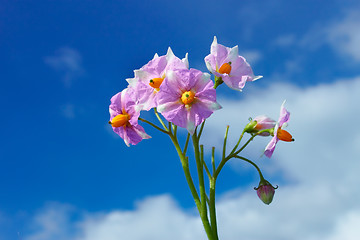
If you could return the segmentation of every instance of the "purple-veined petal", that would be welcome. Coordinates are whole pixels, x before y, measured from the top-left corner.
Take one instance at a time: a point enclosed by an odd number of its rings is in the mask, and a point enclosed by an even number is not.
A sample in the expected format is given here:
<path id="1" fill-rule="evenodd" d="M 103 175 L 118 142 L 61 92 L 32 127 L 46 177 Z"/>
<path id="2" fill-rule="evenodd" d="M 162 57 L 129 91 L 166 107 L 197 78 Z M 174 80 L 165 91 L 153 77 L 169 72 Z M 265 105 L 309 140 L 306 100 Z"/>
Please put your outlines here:
<path id="1" fill-rule="evenodd" d="M 282 125 L 290 120 L 290 112 L 288 112 L 284 106 L 286 102 L 286 99 L 282 104 L 280 110 L 280 116 L 278 122 L 279 126 L 282 127 Z"/>
<path id="2" fill-rule="evenodd" d="M 276 145 L 278 141 L 278 137 L 277 139 L 276 134 L 270 141 L 266 147 L 265 150 L 264 154 L 269 158 L 271 158 L 272 155 L 275 149 Z"/>

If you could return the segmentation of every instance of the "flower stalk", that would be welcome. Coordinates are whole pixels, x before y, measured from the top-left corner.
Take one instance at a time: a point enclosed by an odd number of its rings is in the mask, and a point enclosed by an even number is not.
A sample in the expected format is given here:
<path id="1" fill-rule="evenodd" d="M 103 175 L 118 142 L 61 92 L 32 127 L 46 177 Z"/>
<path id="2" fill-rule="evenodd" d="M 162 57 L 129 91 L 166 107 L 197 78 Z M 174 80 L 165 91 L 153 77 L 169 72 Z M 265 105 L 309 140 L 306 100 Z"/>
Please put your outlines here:
<path id="1" fill-rule="evenodd" d="M 231 151 L 227 153 L 229 129 L 227 125 L 219 159 L 215 159 L 215 147 L 211 148 L 210 164 L 206 160 L 206 151 L 200 141 L 204 131 L 206 119 L 210 117 L 215 111 L 222 108 L 218 102 L 216 96 L 219 87 L 222 83 L 232 89 L 242 91 L 247 82 L 253 82 L 263 76 L 255 76 L 250 66 L 244 58 L 238 54 L 238 47 L 229 48 L 217 43 L 216 36 L 214 38 L 209 55 L 205 57 L 205 64 L 213 77 L 212 81 L 210 74 L 189 67 L 187 53 L 184 59 L 177 58 L 169 47 L 167 55 L 159 56 L 155 54 L 154 58 L 141 68 L 134 71 L 134 78 L 127 79 L 128 87 L 111 98 L 111 103 L 109 107 L 110 117 L 109 123 L 113 129 L 125 142 L 127 146 L 138 144 L 142 140 L 150 138 L 139 122 L 145 123 L 169 137 L 173 144 L 178 155 L 185 177 L 208 239 L 213 240 L 219 240 L 219 232 L 217 228 L 216 203 L 216 183 L 221 171 L 227 162 L 234 158 L 250 164 L 257 170 L 260 179 L 259 186 L 255 188 L 260 199 L 266 204 L 270 204 L 273 199 L 275 189 L 264 177 L 258 165 L 253 161 L 240 155 L 245 148 L 258 136 L 266 137 L 271 136 L 272 138 L 264 151 L 264 155 L 271 157 L 278 141 L 290 142 L 294 141 L 291 134 L 283 129 L 289 120 L 290 114 L 285 108 L 283 103 L 280 110 L 280 115 L 278 123 L 266 116 L 262 115 L 250 120 L 241 133 L 235 145 L 230 147 Z M 155 124 L 150 121 L 140 117 L 140 111 L 148 111 L 152 108 L 159 123 Z M 179 143 L 179 127 L 186 129 L 187 135 L 184 144 Z M 189 160 L 196 162 L 196 175 L 190 171 Z M 189 143 L 193 148 L 193 155 L 188 155 Z M 245 133 L 251 134 L 249 138 L 243 143 Z"/>

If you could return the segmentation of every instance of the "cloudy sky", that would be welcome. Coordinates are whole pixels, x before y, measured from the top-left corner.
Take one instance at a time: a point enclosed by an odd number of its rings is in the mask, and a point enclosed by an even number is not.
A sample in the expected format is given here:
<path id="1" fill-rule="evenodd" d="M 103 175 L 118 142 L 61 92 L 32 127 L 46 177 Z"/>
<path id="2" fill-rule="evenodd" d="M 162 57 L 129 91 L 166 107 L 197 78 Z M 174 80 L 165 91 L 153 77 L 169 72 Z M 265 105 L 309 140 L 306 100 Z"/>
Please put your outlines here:
<path id="1" fill-rule="evenodd" d="M 0 102 L 1 106 L 0 161 L 0 239 L 31 240 L 141 240 L 194 240 L 206 238 L 184 178 L 181 165 L 168 138 L 148 126 L 144 125 L 146 132 L 153 137 L 129 148 L 112 130 L 107 123 L 109 119 L 108 106 L 112 96 L 127 86 L 125 79 L 133 77 L 133 71 L 147 63 L 155 53 L 163 56 L 170 45 L 177 57 L 183 58 L 188 51 L 190 66 L 207 72 L 203 59 L 208 54 L 213 37 L 217 36 L 219 43 L 230 47 L 238 45 L 240 54 L 246 57 L 256 75 L 264 75 L 263 79 L 247 84 L 243 92 L 238 93 L 221 86 L 217 92 L 218 102 L 224 107 L 208 119 L 202 142 L 208 151 L 214 146 L 220 148 L 226 125 L 230 125 L 229 141 L 233 144 L 250 117 L 265 114 L 277 120 L 281 103 L 286 99 L 286 107 L 292 113 L 288 129 L 296 140 L 292 143 L 280 142 L 271 160 L 261 155 L 270 138 L 258 138 L 244 151 L 244 155 L 257 163 L 263 169 L 266 179 L 278 186 L 273 203 L 268 206 L 261 203 L 253 189 L 259 180 L 255 170 L 242 162 L 232 160 L 224 168 L 219 177 L 217 188 L 217 205 L 219 232 L 221 240 L 243 239 L 252 240 L 268 239 L 273 240 L 354 240 L 360 238 L 360 174 L 360 129 L 356 127 L 360 120 L 360 3 L 351 0 L 317 1 L 288 1 L 284 0 L 244 1 L 156 1 L 17 1 L 0 0 Z M 144 112 L 142 117 L 154 121 L 153 114 Z"/>

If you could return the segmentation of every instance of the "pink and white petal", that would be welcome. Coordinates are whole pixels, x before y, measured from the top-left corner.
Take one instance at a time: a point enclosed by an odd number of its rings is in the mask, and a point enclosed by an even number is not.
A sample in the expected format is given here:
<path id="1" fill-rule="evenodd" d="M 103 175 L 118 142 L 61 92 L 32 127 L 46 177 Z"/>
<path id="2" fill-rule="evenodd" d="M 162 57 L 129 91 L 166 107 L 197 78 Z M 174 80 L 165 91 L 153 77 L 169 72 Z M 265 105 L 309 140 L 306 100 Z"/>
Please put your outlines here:
<path id="1" fill-rule="evenodd" d="M 190 68 L 189 67 L 188 54 L 189 53 L 186 53 L 185 58 L 184 57 L 181 61 L 185 64 L 186 69 Z"/>
<path id="2" fill-rule="evenodd" d="M 143 139 L 148 139 L 152 137 L 147 134 L 146 133 L 143 127 L 139 125 L 135 125 L 133 126 L 132 126 L 134 131 Z"/>
<path id="3" fill-rule="evenodd" d="M 187 114 L 186 125 L 185 127 L 191 135 L 193 135 L 195 131 L 196 126 L 200 124 L 201 123 L 199 117 L 194 110 L 190 109 L 191 110 L 187 109 Z M 193 105 L 191 108 L 192 108 L 195 106 Z"/>
<path id="4" fill-rule="evenodd" d="M 280 110 L 280 116 L 278 122 L 279 126 L 282 127 L 282 125 L 290 120 L 290 112 L 288 112 L 284 106 L 286 102 L 286 99 L 282 104 Z"/>
<path id="5" fill-rule="evenodd" d="M 142 70 L 148 72 L 148 73 L 156 76 L 157 77 L 162 77 L 162 74 L 166 67 L 168 62 L 167 63 L 166 55 L 154 59 L 150 61 L 139 70 Z"/>
<path id="6" fill-rule="evenodd" d="M 215 74 L 217 69 L 216 60 L 215 56 L 211 54 L 210 54 L 206 56 L 204 60 L 206 64 L 207 69 L 213 74 Z"/>
<path id="7" fill-rule="evenodd" d="M 225 61 L 226 62 L 230 62 L 232 63 L 237 60 L 238 56 L 239 56 L 238 51 L 238 47 L 236 44 L 236 46 L 230 49 L 227 50 L 229 50 L 228 55 Z"/>
<path id="8" fill-rule="evenodd" d="M 142 69 L 138 69 L 140 70 L 135 70 L 134 72 L 135 78 L 136 78 L 145 83 L 146 80 L 147 84 L 149 80 L 153 78 L 154 74 L 149 72 Z M 129 80 L 128 83 L 130 84 Z"/>
<path id="9" fill-rule="evenodd" d="M 165 118 L 167 120 L 172 122 L 174 118 L 176 118 L 180 110 L 181 112 L 185 105 L 179 102 L 167 102 L 163 104 L 159 104 L 157 108 L 158 112 L 160 112 Z"/>
<path id="10" fill-rule="evenodd" d="M 167 73 L 167 75 L 160 87 L 160 89 L 159 93 L 161 92 L 165 92 L 173 96 L 181 97 L 182 92 L 183 92 L 181 88 L 182 88 L 182 84 L 180 82 L 182 81 L 178 81 L 178 76 L 177 72 L 175 72 L 171 70 L 170 69 Z"/>
<path id="11" fill-rule="evenodd" d="M 129 144 L 135 145 L 141 141 L 142 139 L 142 137 L 138 135 L 136 131 L 134 130 L 133 126 L 128 126 L 124 128 L 124 140 L 127 146 L 131 145 Z"/>
<path id="12" fill-rule="evenodd" d="M 185 105 L 183 104 L 170 103 L 165 107 L 166 111 L 162 111 L 161 113 L 167 121 L 171 122 L 178 126 L 185 128 L 186 128 L 187 122 L 187 111 Z"/>
<path id="13" fill-rule="evenodd" d="M 256 120 L 258 124 L 261 124 L 261 129 L 270 129 L 275 127 L 276 123 L 276 121 L 264 115 L 260 115 L 262 116 L 258 116 L 253 119 L 255 122 Z"/>
<path id="14" fill-rule="evenodd" d="M 168 48 L 168 52 L 167 50 L 166 58 L 167 62 L 169 62 L 173 60 L 175 57 L 176 59 L 176 57 L 173 52 L 171 48 L 169 46 Z"/>
<path id="15" fill-rule="evenodd" d="M 195 96 L 197 99 L 205 100 L 215 102 L 216 100 L 216 91 L 213 87 L 212 88 L 213 84 L 209 84 L 210 87 L 211 85 L 211 88 L 205 88 L 203 91 L 199 92 L 196 93 Z"/>
<path id="16" fill-rule="evenodd" d="M 253 78 L 254 78 L 254 75 L 251 66 L 247 63 L 246 59 L 241 56 L 237 56 L 237 57 L 232 63 L 232 68 L 231 75 L 234 76 L 249 76 Z"/>
<path id="17" fill-rule="evenodd" d="M 120 136 L 125 142 L 125 143 L 128 147 L 130 146 L 129 143 L 127 135 L 125 129 L 125 127 L 121 126 L 123 127 L 112 127 L 114 132 Z"/>
<path id="18" fill-rule="evenodd" d="M 222 79 L 226 85 L 230 88 L 235 90 L 242 91 L 243 87 L 245 86 L 246 78 L 243 80 L 242 76 L 230 76 L 226 74 L 223 74 Z"/>
<path id="19" fill-rule="evenodd" d="M 156 98 L 156 93 L 154 89 L 149 85 L 142 82 L 138 82 L 137 85 L 134 86 L 134 90 L 136 93 L 136 108 L 139 112 L 141 110 L 145 110 L 147 111 L 154 107 L 156 107 L 156 101 L 155 96 Z"/>
<path id="20" fill-rule="evenodd" d="M 202 87 L 200 86 L 206 84 L 207 80 L 209 82 L 211 82 L 209 74 L 205 74 L 201 71 L 196 69 L 191 68 L 190 71 L 178 71 L 182 73 L 184 72 L 185 74 L 181 76 L 180 75 L 182 81 L 180 81 L 182 85 L 182 88 L 187 91 L 190 90 L 192 90 L 196 92 L 197 87 Z M 186 81 L 183 81 L 183 78 L 186 78 Z M 199 86 L 196 85 L 200 84 L 199 85 Z"/>
<path id="21" fill-rule="evenodd" d="M 214 111 L 221 108 L 221 106 L 215 102 L 203 101 L 198 100 L 196 103 L 191 106 L 190 112 L 197 116 L 194 121 L 195 121 L 195 126 L 199 125 L 202 121 L 210 116 Z"/>
<path id="22" fill-rule="evenodd" d="M 139 80 L 139 78 L 137 77 L 133 77 L 135 78 L 127 78 L 126 80 L 128 83 L 130 87 L 132 87 L 136 85 Z M 135 69 L 134 73 L 136 71 Z"/>
<path id="23" fill-rule="evenodd" d="M 197 93 L 201 92 L 209 88 L 213 88 L 213 83 L 210 78 L 210 75 L 207 73 L 202 73 L 201 71 L 201 75 L 198 76 L 194 85 L 194 86 L 193 90 Z"/>
<path id="24" fill-rule="evenodd" d="M 275 136 L 277 135 L 275 135 L 268 144 L 265 149 L 264 153 L 268 158 L 272 158 L 271 157 L 275 149 L 276 145 L 278 141 L 278 138 Z"/>
<path id="25" fill-rule="evenodd" d="M 225 61 L 229 53 L 229 51 L 230 49 L 222 45 L 217 43 L 217 39 L 215 36 L 212 44 L 211 47 L 211 55 L 213 55 L 215 56 L 216 64 L 216 70 L 221 67 L 221 66 Z"/>
<path id="26" fill-rule="evenodd" d="M 207 118 L 212 114 L 208 115 L 207 112 L 213 112 L 222 108 L 220 104 L 216 102 L 212 101 L 209 101 L 205 99 L 199 99 L 193 106 L 197 105 L 199 109 L 198 112 L 200 112 L 201 116 L 205 117 L 203 118 Z M 206 112 L 206 114 L 202 113 L 205 112 Z"/>

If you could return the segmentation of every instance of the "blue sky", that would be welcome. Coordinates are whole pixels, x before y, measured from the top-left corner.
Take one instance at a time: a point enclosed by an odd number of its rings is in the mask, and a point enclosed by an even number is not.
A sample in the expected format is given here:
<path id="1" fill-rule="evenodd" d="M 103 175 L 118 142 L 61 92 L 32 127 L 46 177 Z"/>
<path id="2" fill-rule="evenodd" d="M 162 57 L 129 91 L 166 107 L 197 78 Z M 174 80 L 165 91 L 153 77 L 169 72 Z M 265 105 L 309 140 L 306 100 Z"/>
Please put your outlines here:
<path id="1" fill-rule="evenodd" d="M 235 162 L 225 167 L 218 183 L 219 204 L 220 230 L 225 239 L 241 238 L 258 239 L 264 237 L 249 225 L 254 220 L 266 230 L 285 224 L 285 230 L 272 232 L 269 239 L 290 239 L 294 233 L 303 239 L 352 239 L 346 226 L 357 226 L 360 222 L 360 205 L 353 200 L 360 196 L 357 186 L 352 184 L 358 182 L 360 133 L 355 127 L 360 117 L 358 102 L 360 87 L 360 5 L 355 1 L 213 1 L 60 1 L 12 1 L 0 0 L 0 102 L 1 106 L 0 183 L 0 238 L 25 240 L 94 239 L 145 239 L 138 232 L 151 233 L 149 239 L 170 239 L 171 233 L 178 233 L 179 239 L 201 239 L 203 232 L 194 212 L 194 204 L 186 185 L 181 167 L 170 141 L 163 135 L 144 125 L 152 139 L 143 141 L 138 145 L 128 148 L 107 124 L 109 118 L 108 107 L 112 96 L 127 86 L 125 79 L 133 77 L 133 71 L 147 63 L 155 54 L 164 55 L 170 45 L 176 56 L 183 58 L 188 51 L 190 66 L 207 72 L 203 59 L 209 52 L 213 37 L 217 36 L 219 43 L 231 47 L 238 45 L 240 54 L 246 57 L 256 75 L 264 75 L 263 79 L 247 85 L 242 93 L 233 92 L 222 86 L 218 92 L 218 99 L 223 108 L 209 119 L 203 142 L 207 147 L 219 146 L 226 125 L 230 124 L 231 138 L 235 138 L 250 116 L 265 114 L 277 119 L 280 105 L 285 98 L 292 117 L 289 127 L 297 141 L 291 144 L 281 143 L 272 159 L 259 158 L 268 139 L 260 139 L 245 153 L 261 165 L 274 183 L 280 185 L 273 204 L 264 209 L 252 189 L 258 181 L 253 169 Z M 319 210 L 318 224 L 313 224 L 301 209 Z M 155 228 L 136 230 L 151 215 Z M 176 232 L 180 223 L 194 235 L 186 236 Z M 246 212 L 255 217 L 232 218 L 231 212 Z M 292 221 L 286 221 L 288 211 L 298 208 Z M 170 224 L 165 230 L 160 227 L 164 218 Z M 133 219 L 121 224 L 125 213 Z M 145 118 L 154 119 L 150 113 L 145 113 Z M 333 209 L 332 215 L 326 211 L 326 207 Z M 263 222 L 270 219 L 271 227 Z M 356 227 L 354 235 L 360 235 Z"/>

